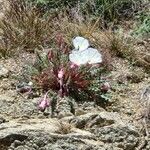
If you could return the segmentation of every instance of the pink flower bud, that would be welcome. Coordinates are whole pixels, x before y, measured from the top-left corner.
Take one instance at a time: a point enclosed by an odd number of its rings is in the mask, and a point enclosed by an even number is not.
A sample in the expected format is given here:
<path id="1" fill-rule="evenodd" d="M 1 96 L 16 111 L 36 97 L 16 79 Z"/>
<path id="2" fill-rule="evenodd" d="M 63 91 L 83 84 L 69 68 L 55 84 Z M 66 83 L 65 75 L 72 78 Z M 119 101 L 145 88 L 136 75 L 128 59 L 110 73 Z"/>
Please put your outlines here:
<path id="1" fill-rule="evenodd" d="M 73 69 L 78 68 L 78 65 L 74 63 L 71 63 L 70 68 Z"/>
<path id="2" fill-rule="evenodd" d="M 63 78 L 64 74 L 64 70 L 62 68 L 59 72 L 58 70 L 58 78 L 61 79 Z"/>
<path id="3" fill-rule="evenodd" d="M 38 106 L 41 111 L 44 111 L 48 106 L 49 108 L 50 104 L 48 97 L 47 99 L 47 92 L 44 97 L 44 98 L 41 99 Z"/>
<path id="4" fill-rule="evenodd" d="M 101 86 L 101 90 L 105 92 L 107 92 L 111 87 L 109 83 L 107 82 L 103 83 L 103 85 Z"/>
<path id="5" fill-rule="evenodd" d="M 47 106 L 47 101 L 46 100 L 42 100 L 39 105 L 39 109 L 41 110 L 45 110 L 45 109 Z"/>

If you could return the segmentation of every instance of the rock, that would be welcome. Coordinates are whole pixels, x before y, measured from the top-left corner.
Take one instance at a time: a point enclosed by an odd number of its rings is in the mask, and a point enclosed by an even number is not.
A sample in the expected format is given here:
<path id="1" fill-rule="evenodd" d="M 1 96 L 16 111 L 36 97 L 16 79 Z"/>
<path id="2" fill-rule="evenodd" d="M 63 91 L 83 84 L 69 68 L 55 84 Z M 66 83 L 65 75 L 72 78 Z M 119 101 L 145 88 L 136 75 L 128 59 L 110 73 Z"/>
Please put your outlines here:
<path id="1" fill-rule="evenodd" d="M 90 146 L 90 150 L 98 150 L 98 146 L 97 146 L 91 142 L 87 140 L 88 141 L 84 142 L 85 139 L 94 139 L 94 135 L 86 131 L 83 134 L 83 131 L 73 130 L 73 132 L 68 134 L 57 134 L 56 132 L 60 131 L 59 130 L 58 124 L 57 126 L 58 121 L 53 119 L 43 119 L 41 120 L 33 119 L 31 120 L 25 120 L 23 121 L 19 120 L 11 121 L 1 126 L 0 127 L 1 132 L 0 133 L 0 146 L 10 150 L 56 150 L 54 149 L 66 150 L 70 149 L 71 150 L 86 149 Z"/>
<path id="2" fill-rule="evenodd" d="M 150 54 L 146 54 L 148 55 L 145 55 L 144 60 L 148 62 L 149 64 L 150 62 Z"/>
<path id="3" fill-rule="evenodd" d="M 122 122 L 118 114 L 110 112 L 100 112 L 102 113 L 93 114 L 85 116 L 80 116 L 80 120 L 85 120 L 85 126 L 86 130 L 82 129 L 82 130 L 72 127 L 69 132 L 64 133 L 60 131 L 60 123 L 57 119 L 36 119 L 16 120 L 1 124 L 0 129 L 0 146 L 6 148 L 3 150 L 62 150 L 106 150 L 110 149 L 121 150 L 133 150 L 138 147 L 139 139 L 139 135 L 135 128 Z M 65 121 L 63 117 L 60 122 L 64 121 Z M 94 122 L 91 125 L 90 121 Z M 101 125 L 100 119 L 103 123 Z M 68 116 L 71 118 L 74 116 Z M 90 116 L 88 120 L 88 116 Z"/>
<path id="4" fill-rule="evenodd" d="M 78 116 L 86 114 L 90 112 L 94 113 L 95 112 L 99 112 L 97 111 L 101 112 L 106 110 L 100 106 L 94 104 L 96 103 L 94 101 L 90 102 L 86 101 L 85 102 L 77 104 L 74 104 L 75 112 L 75 116 Z"/>
<path id="5" fill-rule="evenodd" d="M 34 136 L 37 135 L 36 137 L 36 143 L 35 141 L 33 142 L 38 144 L 35 145 L 45 146 L 44 145 L 48 144 L 48 142 L 44 137 L 40 135 L 42 133 L 40 132 L 46 133 L 50 133 L 55 132 L 60 129 L 57 126 L 57 121 L 53 121 L 48 119 L 44 120 L 45 119 L 41 120 L 34 119 L 29 121 L 25 120 L 18 120 L 18 122 L 16 121 L 11 121 L 7 123 L 1 124 L 0 129 L 1 130 L 0 135 L 0 145 L 3 145 L 3 147 L 7 147 L 14 148 L 18 149 L 18 146 L 20 150 L 22 146 L 23 147 L 23 141 L 27 140 L 25 143 L 25 145 L 27 145 L 27 141 L 33 139 Z M 30 135 L 29 135 L 31 131 L 35 131 Z M 33 148 L 31 147 L 31 149 L 30 148 L 26 148 L 28 149 L 30 150 Z M 36 134 L 40 133 L 39 134 L 39 135 Z M 32 146 L 32 143 L 31 145 L 29 146 Z M 34 147 L 35 149 L 35 146 Z M 23 149 L 24 150 L 25 148 Z"/>
<path id="6" fill-rule="evenodd" d="M 70 99 L 66 97 L 62 98 L 58 98 L 57 103 L 56 110 L 58 118 L 62 118 L 68 116 L 72 116 L 73 115 L 72 111 L 73 112 L 72 108 L 71 104 L 72 106 Z"/>
<path id="7" fill-rule="evenodd" d="M 139 135 L 137 131 L 131 127 L 126 125 L 119 125 L 115 124 L 113 125 L 107 126 L 100 128 L 95 129 L 94 133 L 96 134 L 99 139 L 100 140 L 104 142 L 109 145 L 113 144 L 115 148 L 116 147 L 121 148 L 121 149 L 126 150 L 133 150 L 135 148 L 139 141 Z"/>
<path id="8" fill-rule="evenodd" d="M 84 115 L 69 117 L 64 118 L 64 120 L 67 120 L 76 127 L 81 129 L 84 128 L 93 128 L 91 127 L 97 128 L 109 125 L 116 123 L 120 124 L 124 124 L 123 123 L 118 113 L 111 112 L 107 112 L 103 111 L 105 112 L 95 113 L 97 112 L 93 113 L 88 113 Z"/>
<path id="9" fill-rule="evenodd" d="M 7 115 L 12 117 L 13 118 L 23 117 L 30 118 L 30 117 L 38 114 L 38 110 L 36 104 L 35 106 L 34 101 L 32 104 L 32 99 L 28 99 L 28 100 L 21 98 L 19 100 L 14 97 L 6 96 L 2 97 L 0 97 L 0 111 L 2 115 L 7 114 Z M 30 100 L 30 104 L 29 102 Z"/>
<path id="10" fill-rule="evenodd" d="M 35 150 L 26 146 L 17 146 L 19 147 L 15 148 L 15 150 Z"/>
<path id="11" fill-rule="evenodd" d="M 0 66 L 0 78 L 4 78 L 8 77 L 9 73 L 9 70 L 8 70 L 4 67 L 1 65 Z"/>
<path id="12" fill-rule="evenodd" d="M 85 114 L 85 111 L 81 108 L 77 108 L 76 111 L 75 115 L 78 116 Z"/>
<path id="13" fill-rule="evenodd" d="M 74 126 L 83 130 L 84 129 L 85 129 L 91 132 L 89 133 L 94 133 L 94 134 L 99 140 L 97 141 L 100 141 L 104 143 L 102 147 L 105 149 L 112 149 L 112 148 L 116 150 L 133 150 L 138 145 L 139 139 L 139 135 L 137 130 L 127 122 L 124 120 L 122 120 L 119 114 L 114 112 L 109 112 L 103 111 L 105 112 L 95 113 L 89 113 L 85 115 L 81 115 L 76 117 L 75 116 L 63 118 L 62 120 L 65 120 L 71 123 L 72 124 L 74 124 Z"/>
<path id="14" fill-rule="evenodd" d="M 67 149 L 72 150 L 77 150 L 78 147 L 75 145 L 71 143 L 65 142 L 62 140 L 59 141 L 53 144 L 49 144 L 45 146 L 45 150 L 64 150 L 62 149 L 67 150 L 69 150 Z"/>

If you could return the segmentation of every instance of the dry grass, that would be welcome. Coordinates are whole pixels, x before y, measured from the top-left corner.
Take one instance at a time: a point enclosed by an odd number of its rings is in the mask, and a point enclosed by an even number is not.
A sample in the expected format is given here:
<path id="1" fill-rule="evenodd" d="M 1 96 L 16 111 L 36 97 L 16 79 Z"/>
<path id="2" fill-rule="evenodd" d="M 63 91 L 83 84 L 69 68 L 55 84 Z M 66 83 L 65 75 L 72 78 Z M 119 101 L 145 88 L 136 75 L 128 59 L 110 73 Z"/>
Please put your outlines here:
<path id="1" fill-rule="evenodd" d="M 71 124 L 60 121 L 58 125 L 59 126 L 59 130 L 58 133 L 61 134 L 67 134 L 71 133 L 71 130 L 73 127 Z"/>
<path id="2" fill-rule="evenodd" d="M 114 33 L 111 28 L 108 30 L 104 29 L 102 24 L 100 18 L 94 21 L 89 19 L 90 18 L 86 18 L 86 20 L 81 20 L 82 16 L 77 16 L 79 17 L 73 20 L 71 20 L 66 14 L 64 18 L 60 15 L 58 19 L 54 23 L 55 25 L 54 30 L 58 32 L 61 32 L 65 38 L 66 42 L 70 45 L 71 45 L 72 38 L 79 35 L 80 36 L 82 36 L 88 39 L 91 43 L 91 45 L 97 48 L 102 49 L 109 50 L 111 51 L 118 56 L 122 57 L 126 57 L 126 55 L 130 55 L 131 50 L 130 52 L 131 41 L 128 41 L 131 39 L 125 38 L 123 34 Z"/>
<path id="3" fill-rule="evenodd" d="M 72 44 L 72 39 L 77 36 L 82 36 L 90 40 L 91 40 L 91 28 L 94 28 L 93 25 L 92 21 L 86 20 L 86 21 L 81 19 L 82 17 L 83 16 L 78 16 L 78 18 L 71 19 L 74 17 L 72 15 L 71 18 L 68 14 L 64 13 L 57 16 L 59 17 L 53 21 L 53 30 L 55 34 L 60 33 L 61 33 L 64 38 L 65 42 L 69 45 L 71 46 Z M 97 28 L 96 26 L 95 28 Z"/>
<path id="4" fill-rule="evenodd" d="M 12 1 L 14 0 L 9 0 L 10 7 L 7 10 L 5 16 L 0 22 L 0 37 L 1 35 L 0 44 L 0 54 L 5 57 L 5 56 L 9 56 L 20 52 L 20 50 L 24 49 L 28 51 L 34 51 L 35 48 L 46 45 L 50 41 L 51 33 L 51 25 L 50 23 L 51 19 L 49 18 L 45 19 L 41 17 L 41 13 L 33 7 L 30 6 L 26 4 L 24 0 L 20 0 Z"/>
<path id="5" fill-rule="evenodd" d="M 95 44 L 102 47 L 104 49 L 110 49 L 108 50 L 112 52 L 111 53 L 119 57 L 127 57 L 131 52 L 130 48 L 131 44 L 131 43 L 132 42 L 127 39 L 122 35 L 118 33 L 113 32 L 111 29 L 109 30 L 104 30 L 98 31 L 92 34 L 94 41 Z"/>
<path id="6" fill-rule="evenodd" d="M 148 46 L 143 49 L 137 44 L 138 42 L 138 40 L 133 38 L 129 33 L 126 34 L 122 32 L 114 32 L 110 29 L 111 30 L 98 30 L 95 32 L 93 32 L 91 36 L 93 41 L 93 45 L 97 46 L 100 49 L 102 49 L 102 52 L 108 53 L 109 52 L 114 56 L 120 57 L 128 60 L 133 64 L 138 66 L 144 68 L 146 72 L 150 73 L 149 71 L 150 65 L 150 60 L 149 62 L 150 54 L 148 50 L 149 48 L 149 46 Z M 107 59 L 109 58 L 108 55 L 103 55 L 108 57 L 105 58 Z"/>

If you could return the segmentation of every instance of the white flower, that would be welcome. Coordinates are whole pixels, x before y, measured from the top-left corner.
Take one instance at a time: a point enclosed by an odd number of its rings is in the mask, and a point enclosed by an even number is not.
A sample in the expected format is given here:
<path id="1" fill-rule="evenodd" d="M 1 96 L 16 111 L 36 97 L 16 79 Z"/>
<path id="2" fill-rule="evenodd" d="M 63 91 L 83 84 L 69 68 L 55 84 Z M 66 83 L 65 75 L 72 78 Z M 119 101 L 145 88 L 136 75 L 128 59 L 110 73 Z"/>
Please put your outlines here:
<path id="1" fill-rule="evenodd" d="M 77 50 L 81 51 L 87 49 L 90 45 L 89 46 L 89 41 L 86 39 L 82 37 L 78 37 L 80 36 L 77 37 L 73 39 L 73 44 L 75 48 L 75 50 Z"/>
<path id="2" fill-rule="evenodd" d="M 98 50 L 93 48 L 89 48 L 89 44 L 88 40 L 83 38 L 84 37 L 75 37 L 77 38 L 73 39 L 73 44 L 75 48 L 69 56 L 69 60 L 73 63 L 77 64 L 78 65 L 83 65 L 89 63 L 87 64 L 92 64 L 101 63 L 102 61 L 102 56 Z"/>

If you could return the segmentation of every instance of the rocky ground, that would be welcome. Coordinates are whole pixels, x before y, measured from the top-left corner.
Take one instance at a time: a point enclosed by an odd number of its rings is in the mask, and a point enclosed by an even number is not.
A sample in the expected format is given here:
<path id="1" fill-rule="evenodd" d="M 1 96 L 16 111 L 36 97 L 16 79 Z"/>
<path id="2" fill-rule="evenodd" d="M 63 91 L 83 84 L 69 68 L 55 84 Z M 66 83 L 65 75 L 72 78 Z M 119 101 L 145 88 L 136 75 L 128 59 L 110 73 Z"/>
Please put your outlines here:
<path id="1" fill-rule="evenodd" d="M 112 150 L 141 150 L 139 149 L 150 150 L 150 141 L 149 137 L 150 131 L 149 125 L 146 119 L 145 111 L 148 111 L 147 105 L 141 106 L 150 100 L 150 89 L 149 85 L 150 81 L 149 75 L 145 73 L 142 68 L 131 66 L 128 61 L 123 60 L 119 58 L 113 60 L 113 69 L 110 74 L 109 81 L 112 86 L 111 97 L 111 105 L 104 108 L 97 105 L 92 101 L 78 102 L 73 102 L 74 114 L 71 113 L 71 110 L 69 105 L 62 101 L 59 114 L 55 116 L 51 117 L 50 110 L 45 113 L 39 112 L 37 105 L 39 98 L 29 98 L 24 95 L 17 93 L 15 85 L 16 85 L 17 81 L 13 76 L 17 76 L 24 64 L 25 63 L 30 60 L 35 60 L 32 54 L 24 54 L 16 58 L 2 59 L 0 61 L 0 150 Z"/>

